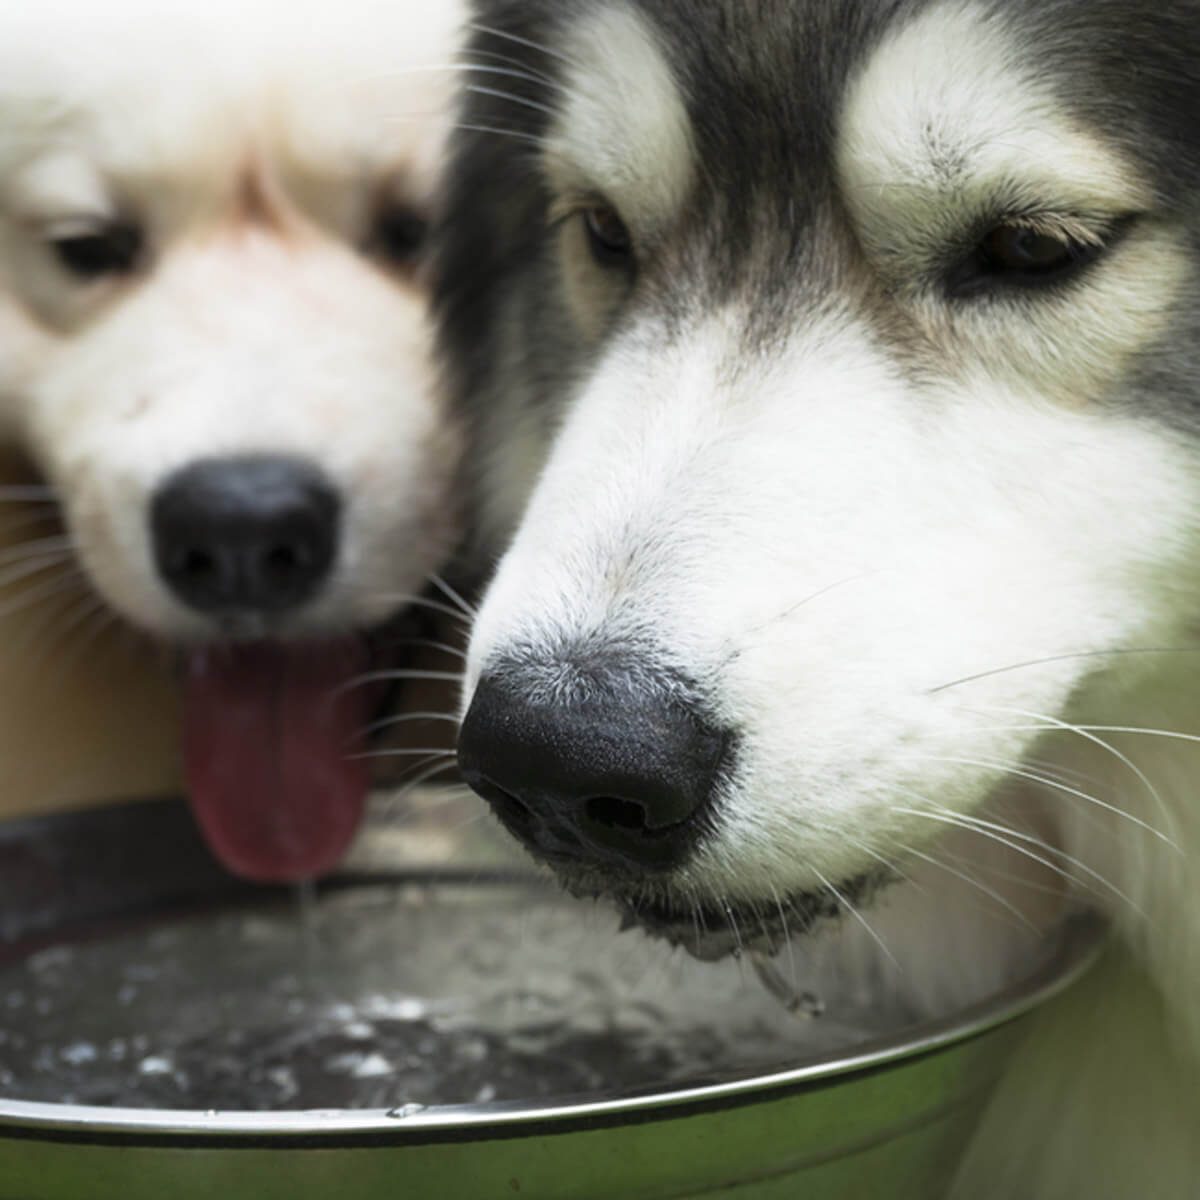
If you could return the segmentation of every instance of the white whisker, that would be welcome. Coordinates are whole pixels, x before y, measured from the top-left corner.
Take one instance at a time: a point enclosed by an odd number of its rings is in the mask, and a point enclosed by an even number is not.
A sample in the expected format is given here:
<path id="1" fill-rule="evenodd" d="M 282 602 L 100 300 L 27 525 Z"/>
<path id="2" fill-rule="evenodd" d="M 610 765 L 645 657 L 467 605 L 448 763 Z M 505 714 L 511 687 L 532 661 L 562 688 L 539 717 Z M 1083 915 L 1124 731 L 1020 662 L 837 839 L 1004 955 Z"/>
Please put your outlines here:
<path id="1" fill-rule="evenodd" d="M 437 681 L 462 683 L 461 673 L 403 668 L 374 671 L 363 674 L 341 685 L 331 693 L 335 698 L 350 691 L 376 683 L 393 682 L 408 680 Z"/>
<path id="2" fill-rule="evenodd" d="M 855 918 L 877 945 L 888 960 L 899 970 L 900 964 L 891 951 L 854 905 L 819 871 L 813 866 L 813 872 L 826 888 L 846 911 Z"/>
<path id="3" fill-rule="evenodd" d="M 572 59 L 565 54 L 547 45 L 535 42 L 510 32 L 486 25 L 474 22 L 469 22 L 466 27 L 470 31 L 501 39 L 523 47 L 557 60 L 569 66 L 574 65 Z"/>
<path id="4" fill-rule="evenodd" d="M 430 721 L 443 722 L 458 725 L 458 718 L 454 714 L 435 712 L 413 712 L 382 718 L 373 722 L 365 728 L 362 736 L 369 737 L 388 728 L 415 721 Z"/>
<path id="5" fill-rule="evenodd" d="M 1010 901 L 999 892 L 964 871 L 959 870 L 943 860 L 910 846 L 903 846 L 904 853 L 912 855 L 938 869 L 945 871 L 978 890 L 1015 916 L 1020 923 L 1031 931 L 1037 932 L 1036 926 Z"/>
<path id="6" fill-rule="evenodd" d="M 1200 653 L 1200 647 L 1194 646 L 1174 647 L 1121 648 L 1107 650 L 1064 653 L 1016 663 L 962 677 L 930 689 L 926 694 L 933 695 L 969 683 L 1011 672 L 1060 662 L 1083 659 L 1140 655 L 1172 655 L 1188 653 Z"/>
<path id="7" fill-rule="evenodd" d="M 0 618 L 11 616 L 45 601 L 58 594 L 81 587 L 82 570 L 72 563 L 59 564 L 54 575 L 22 591 L 8 603 L 0 606 Z M 11 577 L 1 581 L 5 584 L 12 582 Z M 34 574 L 31 569 L 27 574 Z"/>
<path id="8" fill-rule="evenodd" d="M 0 565 L 19 562 L 38 557 L 66 557 L 73 553 L 74 543 L 70 537 L 63 535 L 56 535 L 48 537 L 30 540 L 6 548 L 0 552 Z"/>
<path id="9" fill-rule="evenodd" d="M 1050 715 L 1010 708 L 987 706 L 988 710 L 1007 713 L 1049 723 L 1055 728 L 1073 733 L 1113 756 L 1130 770 L 1146 789 L 1171 833 L 1170 844 L 1179 845 L 1174 839 L 1178 831 L 1173 815 L 1157 789 L 1143 771 L 1122 752 L 1098 736 L 1091 730 L 1059 719 Z"/>
<path id="10" fill-rule="evenodd" d="M 1150 834 L 1174 850 L 1181 853 L 1181 849 L 1168 835 L 1141 819 L 1091 794 L 1039 773 L 1026 770 L 1013 764 L 1000 763 L 987 760 L 925 755 L 921 755 L 911 761 L 921 761 L 963 765 L 998 771 L 1011 776 L 1025 779 L 1079 799 L 1121 818 Z"/>
<path id="11" fill-rule="evenodd" d="M 464 661 L 469 657 L 465 651 L 434 639 L 418 638 L 406 638 L 401 640 L 396 644 L 408 646 L 418 646 L 433 649 Z"/>
<path id="12" fill-rule="evenodd" d="M 421 608 L 447 615 L 464 625 L 468 624 L 468 618 L 459 610 L 441 602 L 420 596 L 400 593 L 384 593 L 376 596 L 376 599 L 393 603 L 407 607 Z"/>
<path id="13" fill-rule="evenodd" d="M 545 104 L 496 88 L 479 85 L 467 85 L 464 90 L 475 94 L 488 96 L 499 99 L 546 114 L 552 117 L 556 115 L 555 110 Z"/>
<path id="14" fill-rule="evenodd" d="M 1070 880 L 1071 876 L 1062 866 L 1019 843 L 1028 843 L 1042 848 L 1094 880 L 1113 893 L 1141 917 L 1146 915 L 1128 895 L 1113 883 L 1078 859 L 1031 835 L 1023 834 L 1001 825 L 942 809 L 937 810 L 897 808 L 897 812 L 942 823 L 957 828 L 975 832 L 982 836 L 986 836 L 1042 865 L 1052 872 Z"/>
<path id="15" fill-rule="evenodd" d="M 445 596 L 460 609 L 463 616 L 474 620 L 478 615 L 478 609 L 467 601 L 460 592 L 455 589 L 442 577 L 436 573 L 432 573 L 429 578 L 431 583 Z"/>

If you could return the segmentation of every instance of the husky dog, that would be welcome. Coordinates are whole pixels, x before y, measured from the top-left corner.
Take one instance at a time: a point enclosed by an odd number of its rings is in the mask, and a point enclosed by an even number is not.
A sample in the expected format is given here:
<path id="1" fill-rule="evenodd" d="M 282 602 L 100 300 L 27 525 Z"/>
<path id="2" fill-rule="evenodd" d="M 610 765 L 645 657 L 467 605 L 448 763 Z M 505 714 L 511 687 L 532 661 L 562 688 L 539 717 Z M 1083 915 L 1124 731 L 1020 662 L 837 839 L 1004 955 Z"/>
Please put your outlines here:
<path id="1" fill-rule="evenodd" d="M 365 670 L 369 638 L 441 564 L 459 536 L 450 500 L 461 450 L 458 423 L 434 385 L 423 248 L 445 135 L 459 20 L 458 6 L 374 0 L 302 0 L 283 9 L 265 0 L 50 2 L 6 5 L 0 17 L 0 439 L 29 451 L 58 500 L 73 552 L 93 589 L 114 612 L 158 642 L 186 649 L 184 748 L 192 800 L 214 846 L 235 870 L 266 879 L 313 874 L 335 861 L 354 830 L 365 784 L 361 762 L 347 759 L 366 689 L 340 688 Z"/>
<path id="2" fill-rule="evenodd" d="M 648 929 L 703 955 L 779 944 L 802 930 L 861 956 L 878 984 L 934 1006 L 997 984 L 1029 953 L 1034 931 L 1080 904 L 1108 910 L 1119 946 L 1106 970 L 1045 1016 L 1004 1079 L 959 1173 L 958 1195 L 1036 1200 L 1194 1196 L 1200 1184 L 1200 722 L 1194 630 L 1200 604 L 1200 4 L 1093 0 L 597 0 L 480 0 L 471 63 L 506 63 L 505 74 L 465 97 L 439 272 L 447 358 L 479 434 L 480 526 L 511 540 L 472 634 L 460 764 L 506 826 L 574 890 L 611 895 Z"/>

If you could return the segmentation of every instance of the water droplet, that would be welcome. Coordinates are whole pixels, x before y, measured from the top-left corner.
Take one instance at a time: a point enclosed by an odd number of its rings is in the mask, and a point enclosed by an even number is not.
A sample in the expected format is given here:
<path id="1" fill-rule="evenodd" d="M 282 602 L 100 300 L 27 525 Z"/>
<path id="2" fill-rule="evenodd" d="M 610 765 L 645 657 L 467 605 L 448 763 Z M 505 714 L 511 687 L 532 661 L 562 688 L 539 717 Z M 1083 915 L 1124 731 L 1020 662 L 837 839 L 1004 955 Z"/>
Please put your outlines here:
<path id="1" fill-rule="evenodd" d="M 70 1065 L 78 1066 L 95 1061 L 98 1056 L 97 1046 L 87 1042 L 77 1042 L 64 1047 L 60 1052 L 61 1058 Z"/>
<path id="2" fill-rule="evenodd" d="M 385 1114 L 388 1118 L 400 1120 L 412 1118 L 426 1111 L 426 1106 L 421 1104 L 411 1103 L 390 1110 Z"/>

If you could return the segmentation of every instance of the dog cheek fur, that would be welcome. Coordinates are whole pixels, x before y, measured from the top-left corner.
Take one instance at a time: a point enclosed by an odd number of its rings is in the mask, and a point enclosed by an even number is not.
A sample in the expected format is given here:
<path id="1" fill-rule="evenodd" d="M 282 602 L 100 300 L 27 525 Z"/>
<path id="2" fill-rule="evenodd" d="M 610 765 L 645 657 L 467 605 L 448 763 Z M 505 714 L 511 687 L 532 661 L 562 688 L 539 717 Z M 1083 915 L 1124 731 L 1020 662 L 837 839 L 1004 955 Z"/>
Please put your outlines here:
<path id="1" fill-rule="evenodd" d="M 1006 391 L 955 399 L 897 391 L 894 369 L 842 333 L 819 337 L 821 362 L 803 345 L 760 379 L 739 375 L 736 395 L 718 384 L 728 331 L 715 322 L 681 345 L 615 346 L 570 415 L 517 539 L 483 609 L 471 655 L 474 673 L 496 647 L 573 645 L 592 639 L 650 645 L 701 687 L 743 739 L 739 783 L 723 800 L 719 836 L 690 879 L 737 895 L 765 881 L 785 894 L 816 883 L 809 865 L 836 878 L 849 868 L 848 834 L 880 852 L 939 833 L 935 822 L 896 811 L 925 803 L 970 810 L 1033 740 L 1028 714 L 1060 711 L 1094 662 L 1073 658 L 935 693 L 944 683 L 1039 658 L 1177 641 L 1192 609 L 1186 578 L 1195 547 L 1190 525 L 1195 463 L 1155 425 L 1039 405 Z M 936 433 L 921 412 L 939 405 Z"/>

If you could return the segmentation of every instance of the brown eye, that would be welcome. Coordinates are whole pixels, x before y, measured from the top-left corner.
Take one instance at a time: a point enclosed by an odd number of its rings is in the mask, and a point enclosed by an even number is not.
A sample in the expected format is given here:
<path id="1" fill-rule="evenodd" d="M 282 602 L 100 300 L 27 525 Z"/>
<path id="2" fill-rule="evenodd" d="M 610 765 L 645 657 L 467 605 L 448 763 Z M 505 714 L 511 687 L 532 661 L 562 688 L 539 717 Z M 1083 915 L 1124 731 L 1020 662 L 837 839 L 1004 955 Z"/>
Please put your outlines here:
<path id="1" fill-rule="evenodd" d="M 1001 223 L 988 231 L 971 253 L 950 272 L 947 282 L 951 295 L 964 297 L 1004 288 L 1031 288 L 1069 282 L 1072 277 L 1103 254 L 1128 223 L 1127 219 L 1107 231 L 1106 240 L 1085 241 L 1062 234 L 1049 233 L 1014 222 Z"/>
<path id="2" fill-rule="evenodd" d="M 143 237 L 137 226 L 129 223 L 119 222 L 85 233 L 54 239 L 51 244 L 60 263 L 67 271 L 81 279 L 92 280 L 108 275 L 126 274 L 134 270 L 138 264 L 143 246 Z"/>
<path id="3" fill-rule="evenodd" d="M 1076 266 L 1092 247 L 1064 237 L 1052 235 L 1017 225 L 1002 225 L 991 231 L 980 246 L 983 262 L 995 273 L 1014 273 L 1042 275 L 1058 272 Z"/>
<path id="4" fill-rule="evenodd" d="M 608 267 L 629 265 L 633 252 L 632 239 L 628 229 L 614 208 L 606 206 L 594 206 L 583 211 L 583 216 L 589 247 L 594 258 L 600 265 Z"/>

